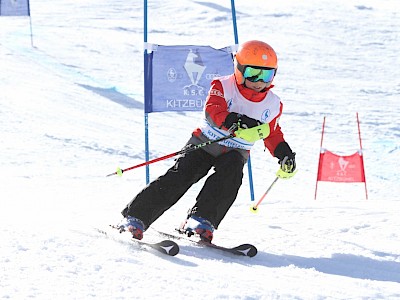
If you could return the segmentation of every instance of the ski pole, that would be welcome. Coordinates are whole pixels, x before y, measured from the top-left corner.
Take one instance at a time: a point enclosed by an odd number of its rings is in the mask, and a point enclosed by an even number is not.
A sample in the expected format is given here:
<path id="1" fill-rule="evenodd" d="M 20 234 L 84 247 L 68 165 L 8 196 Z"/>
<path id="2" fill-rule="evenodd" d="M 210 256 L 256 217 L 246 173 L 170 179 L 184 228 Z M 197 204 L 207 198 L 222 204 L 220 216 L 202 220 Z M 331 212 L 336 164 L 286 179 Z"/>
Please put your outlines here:
<path id="1" fill-rule="evenodd" d="M 179 155 L 194 151 L 195 150 L 202 148 L 208 145 L 216 143 L 235 137 L 234 133 L 231 134 L 220 138 L 215 140 L 210 140 L 197 145 L 192 145 L 188 148 L 184 148 L 179 151 L 153 159 L 143 163 L 124 169 L 117 168 L 117 172 L 112 173 L 105 176 L 107 177 L 115 175 L 122 176 L 122 172 L 123 173 L 130 170 L 144 166 L 163 160 Z"/>
<path id="2" fill-rule="evenodd" d="M 250 210 L 253 213 L 257 213 L 258 211 L 258 207 L 261 203 L 265 197 L 272 188 L 279 178 L 278 176 L 277 176 L 269 187 L 257 203 L 257 204 L 251 207 Z"/>

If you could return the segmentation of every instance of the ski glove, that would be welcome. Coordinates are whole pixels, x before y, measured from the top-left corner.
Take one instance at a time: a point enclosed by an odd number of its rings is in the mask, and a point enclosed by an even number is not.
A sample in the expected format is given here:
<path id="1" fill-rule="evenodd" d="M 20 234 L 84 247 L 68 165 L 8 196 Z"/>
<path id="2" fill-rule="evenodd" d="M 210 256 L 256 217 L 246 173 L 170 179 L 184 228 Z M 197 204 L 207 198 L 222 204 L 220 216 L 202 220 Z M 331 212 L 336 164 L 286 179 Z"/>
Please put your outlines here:
<path id="1" fill-rule="evenodd" d="M 295 171 L 296 167 L 296 165 L 295 158 L 290 158 L 287 156 L 286 156 L 281 160 L 279 160 L 280 167 L 283 172 L 288 173 L 292 173 Z"/>
<path id="2" fill-rule="evenodd" d="M 290 178 L 294 176 L 296 168 L 296 164 L 295 157 L 296 153 L 292 152 L 292 151 L 287 142 L 281 142 L 276 148 L 274 152 L 275 157 L 279 159 L 278 163 L 280 164 L 280 168 L 277 173 L 277 176 L 284 179 Z"/>
<path id="3" fill-rule="evenodd" d="M 244 115 L 239 114 L 234 112 L 230 112 L 232 113 L 229 113 L 225 120 L 223 124 L 224 127 L 228 128 L 228 131 L 232 132 L 239 128 L 246 129 L 252 128 L 262 124 L 262 122 Z"/>

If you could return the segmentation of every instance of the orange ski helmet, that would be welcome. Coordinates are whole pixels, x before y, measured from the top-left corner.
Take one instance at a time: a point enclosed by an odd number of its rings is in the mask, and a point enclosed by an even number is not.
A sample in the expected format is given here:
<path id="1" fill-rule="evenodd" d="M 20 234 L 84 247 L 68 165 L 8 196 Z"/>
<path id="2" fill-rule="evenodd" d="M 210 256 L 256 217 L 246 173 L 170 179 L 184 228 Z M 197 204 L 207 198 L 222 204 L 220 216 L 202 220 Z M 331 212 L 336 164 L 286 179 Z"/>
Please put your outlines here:
<path id="1" fill-rule="evenodd" d="M 277 67 L 277 56 L 273 48 L 269 45 L 261 41 L 256 40 L 252 40 L 244 43 L 240 45 L 234 59 L 234 72 L 236 80 L 238 84 L 243 84 L 245 80 L 243 74 L 247 66 L 269 69 L 275 69 L 275 74 Z M 272 77 L 271 81 L 274 79 Z"/>

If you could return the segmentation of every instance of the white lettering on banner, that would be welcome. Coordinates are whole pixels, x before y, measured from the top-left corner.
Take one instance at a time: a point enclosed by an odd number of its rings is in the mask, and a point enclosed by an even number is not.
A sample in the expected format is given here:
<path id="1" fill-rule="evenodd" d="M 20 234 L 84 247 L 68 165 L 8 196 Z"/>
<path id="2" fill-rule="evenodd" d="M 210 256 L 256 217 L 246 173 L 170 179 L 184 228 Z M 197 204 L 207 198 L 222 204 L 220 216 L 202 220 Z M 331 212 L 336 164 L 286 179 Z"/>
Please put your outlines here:
<path id="1" fill-rule="evenodd" d="M 357 181 L 353 178 L 355 177 L 349 177 L 333 176 L 329 176 L 328 179 L 329 181 L 338 182 L 354 182 Z"/>
<path id="2" fill-rule="evenodd" d="M 218 74 L 207 73 L 206 75 L 206 79 L 209 80 L 211 80 L 217 77 L 222 77 L 220 76 L 222 75 Z"/>
<path id="3" fill-rule="evenodd" d="M 202 108 L 204 104 L 205 100 L 184 99 L 183 99 L 173 99 L 169 100 L 166 100 L 166 107 L 169 108 Z"/>
<path id="4" fill-rule="evenodd" d="M 184 89 L 183 91 L 183 95 L 186 96 L 205 96 L 205 92 L 204 89 L 197 89 L 199 90 L 193 89 Z"/>

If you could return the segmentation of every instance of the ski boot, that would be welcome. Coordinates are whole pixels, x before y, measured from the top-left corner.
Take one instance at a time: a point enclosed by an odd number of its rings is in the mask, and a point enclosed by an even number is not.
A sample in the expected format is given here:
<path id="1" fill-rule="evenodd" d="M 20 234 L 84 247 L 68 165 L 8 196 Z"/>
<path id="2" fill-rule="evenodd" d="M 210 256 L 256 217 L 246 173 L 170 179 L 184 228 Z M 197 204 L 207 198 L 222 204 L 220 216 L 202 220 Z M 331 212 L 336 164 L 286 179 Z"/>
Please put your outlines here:
<path id="1" fill-rule="evenodd" d="M 180 231 L 185 234 L 189 237 L 195 234 L 199 235 L 200 239 L 207 242 L 211 243 L 213 236 L 214 226 L 207 220 L 201 217 L 195 215 L 191 215 L 182 226 Z"/>
<path id="2" fill-rule="evenodd" d="M 143 238 L 144 226 L 143 222 L 139 219 L 138 219 L 134 217 L 128 216 L 122 220 L 117 226 L 117 228 L 120 232 L 121 233 L 127 231 L 131 233 L 133 238 L 140 240 Z"/>

